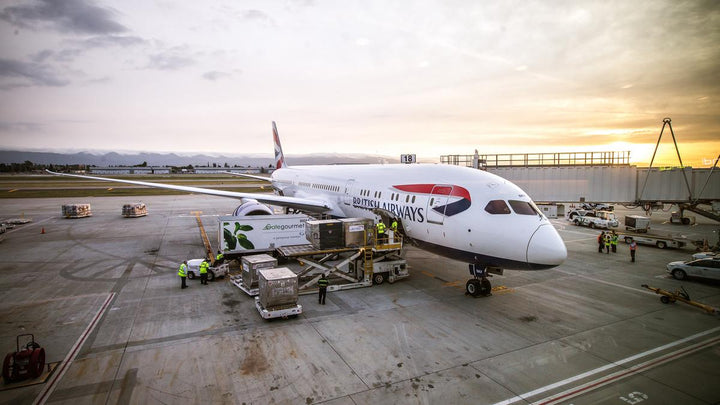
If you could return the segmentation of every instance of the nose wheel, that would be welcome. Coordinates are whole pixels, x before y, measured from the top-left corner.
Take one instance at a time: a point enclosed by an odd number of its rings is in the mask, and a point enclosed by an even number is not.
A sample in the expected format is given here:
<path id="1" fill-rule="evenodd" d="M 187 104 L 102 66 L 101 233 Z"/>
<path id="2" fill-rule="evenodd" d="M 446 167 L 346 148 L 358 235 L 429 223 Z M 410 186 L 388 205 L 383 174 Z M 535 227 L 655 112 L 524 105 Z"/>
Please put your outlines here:
<path id="1" fill-rule="evenodd" d="M 471 275 L 475 277 L 467 281 L 466 286 L 466 294 L 474 297 L 483 296 L 488 296 L 492 295 L 491 291 L 492 287 L 491 283 L 488 279 L 489 276 L 486 268 L 478 268 L 473 264 L 469 265 Z"/>

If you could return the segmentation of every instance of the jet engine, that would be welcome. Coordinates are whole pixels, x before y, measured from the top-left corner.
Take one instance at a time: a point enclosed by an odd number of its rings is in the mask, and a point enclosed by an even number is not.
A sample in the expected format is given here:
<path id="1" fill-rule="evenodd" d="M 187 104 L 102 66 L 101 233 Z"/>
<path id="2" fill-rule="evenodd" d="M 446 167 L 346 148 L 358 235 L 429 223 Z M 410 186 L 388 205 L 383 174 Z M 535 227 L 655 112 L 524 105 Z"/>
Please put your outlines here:
<path id="1" fill-rule="evenodd" d="M 242 204 L 236 208 L 233 214 L 235 216 L 243 216 L 266 215 L 272 215 L 273 213 L 271 209 L 267 205 L 260 203 L 256 200 L 252 199 L 242 199 Z"/>

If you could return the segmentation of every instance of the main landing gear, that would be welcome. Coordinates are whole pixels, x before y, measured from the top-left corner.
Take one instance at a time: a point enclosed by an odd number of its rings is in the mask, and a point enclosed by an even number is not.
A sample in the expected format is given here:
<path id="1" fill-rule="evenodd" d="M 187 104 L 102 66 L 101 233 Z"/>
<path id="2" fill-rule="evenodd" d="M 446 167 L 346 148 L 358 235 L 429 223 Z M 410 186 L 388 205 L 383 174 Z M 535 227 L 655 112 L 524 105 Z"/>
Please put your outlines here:
<path id="1" fill-rule="evenodd" d="M 492 286 L 487 277 L 490 277 L 486 268 L 482 268 L 478 267 L 474 264 L 469 264 L 469 269 L 470 273 L 474 278 L 467 281 L 466 286 L 466 294 L 474 297 L 483 296 L 490 296 L 491 295 Z"/>

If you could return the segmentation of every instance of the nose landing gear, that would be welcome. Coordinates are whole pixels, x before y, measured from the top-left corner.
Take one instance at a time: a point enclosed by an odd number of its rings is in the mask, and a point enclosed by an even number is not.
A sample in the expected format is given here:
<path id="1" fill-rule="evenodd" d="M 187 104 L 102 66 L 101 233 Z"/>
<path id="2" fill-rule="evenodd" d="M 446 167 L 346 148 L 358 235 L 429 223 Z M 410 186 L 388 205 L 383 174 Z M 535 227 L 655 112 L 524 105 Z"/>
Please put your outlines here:
<path id="1" fill-rule="evenodd" d="M 491 277 L 488 273 L 487 268 L 483 267 L 478 267 L 474 264 L 469 264 L 469 269 L 470 273 L 474 278 L 467 281 L 466 286 L 466 295 L 470 295 L 474 297 L 483 296 L 489 296 L 493 294 L 491 292 L 492 288 L 491 282 L 487 278 Z"/>

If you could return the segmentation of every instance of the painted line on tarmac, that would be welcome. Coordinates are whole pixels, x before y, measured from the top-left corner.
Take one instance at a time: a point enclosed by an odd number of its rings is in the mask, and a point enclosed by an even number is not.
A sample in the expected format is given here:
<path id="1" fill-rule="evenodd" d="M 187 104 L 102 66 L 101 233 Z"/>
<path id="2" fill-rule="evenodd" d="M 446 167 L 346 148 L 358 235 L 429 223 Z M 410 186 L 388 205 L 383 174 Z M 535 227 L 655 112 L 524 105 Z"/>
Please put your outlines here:
<path id="1" fill-rule="evenodd" d="M 54 219 L 54 217 L 49 217 L 47 218 L 39 221 L 35 221 L 25 224 L 18 225 L 14 228 L 6 231 L 6 234 L 8 234 L 25 229 L 31 228 L 48 221 L 52 219 Z"/>
<path id="2" fill-rule="evenodd" d="M 573 275 L 585 279 L 612 286 L 629 290 L 636 292 L 639 292 L 650 295 L 655 295 L 657 294 L 644 289 L 631 287 L 611 282 L 579 274 L 565 271 L 561 270 L 556 271 L 569 275 Z"/>
<path id="3" fill-rule="evenodd" d="M 100 319 L 107 309 L 117 293 L 110 293 L 90 323 L 70 350 L 63 361 L 57 367 L 50 380 L 34 400 L 33 405 L 40 405 L 45 404 L 59 382 L 72 363 L 83 345 L 99 322 Z"/>
<path id="4" fill-rule="evenodd" d="M 707 335 L 720 331 L 720 326 L 667 344 L 626 358 L 566 379 L 508 399 L 498 402 L 492 405 L 508 405 L 520 401 L 526 401 L 526 399 L 562 386 L 588 377 L 635 360 L 676 346 Z M 690 352 L 699 350 L 701 345 L 702 347 L 720 342 L 720 337 L 716 337 L 690 347 L 673 352 L 666 355 L 662 358 L 652 360 L 634 367 L 638 367 L 650 363 L 658 365 L 668 361 L 680 355 L 690 354 Z M 632 369 L 621 371 L 626 373 Z M 573 390 L 578 390 L 576 386 Z M 567 400 L 567 397 L 562 398 Z"/>
<path id="5" fill-rule="evenodd" d="M 562 232 L 575 234 L 582 235 L 590 239 L 591 238 L 597 238 L 597 235 L 589 234 L 586 232 L 584 232 L 569 230 L 560 229 L 559 232 Z"/>
<path id="6" fill-rule="evenodd" d="M 579 242 L 583 241 L 582 242 L 590 240 L 596 239 L 596 237 L 588 237 L 587 238 L 579 239 L 567 240 L 563 241 L 566 243 Z"/>
<path id="7" fill-rule="evenodd" d="M 720 337 L 715 337 L 680 350 L 669 353 L 656 359 L 651 360 L 608 375 L 604 377 L 581 385 L 554 395 L 533 403 L 533 405 L 549 405 L 570 399 L 612 383 L 658 366 L 696 352 L 703 349 L 720 343 Z"/>

